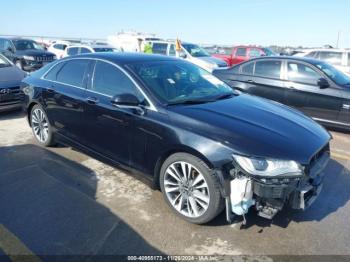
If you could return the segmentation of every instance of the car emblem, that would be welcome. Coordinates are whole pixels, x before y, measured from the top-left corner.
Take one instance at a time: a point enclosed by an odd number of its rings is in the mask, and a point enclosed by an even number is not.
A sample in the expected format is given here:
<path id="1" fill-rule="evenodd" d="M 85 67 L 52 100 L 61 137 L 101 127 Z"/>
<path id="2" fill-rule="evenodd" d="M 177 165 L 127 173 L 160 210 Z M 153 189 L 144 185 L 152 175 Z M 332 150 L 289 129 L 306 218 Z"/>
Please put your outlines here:
<path id="1" fill-rule="evenodd" d="M 8 94 L 12 91 L 10 89 L 0 89 L 0 94 Z"/>

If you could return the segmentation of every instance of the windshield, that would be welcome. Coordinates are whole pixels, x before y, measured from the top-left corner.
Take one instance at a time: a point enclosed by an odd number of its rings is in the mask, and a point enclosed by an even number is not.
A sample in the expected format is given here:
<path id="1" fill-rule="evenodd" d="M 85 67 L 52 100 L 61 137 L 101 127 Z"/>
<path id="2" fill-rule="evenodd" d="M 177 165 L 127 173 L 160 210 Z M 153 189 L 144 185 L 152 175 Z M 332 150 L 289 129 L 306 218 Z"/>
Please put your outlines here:
<path id="1" fill-rule="evenodd" d="M 229 86 L 206 71 L 190 63 L 183 61 L 160 61 L 156 62 L 137 63 L 129 65 L 129 66 L 142 80 L 153 94 L 162 102 L 166 104 L 199 103 L 210 102 L 232 96 L 236 94 Z"/>
<path id="2" fill-rule="evenodd" d="M 11 64 L 5 57 L 0 54 L 0 68 L 6 67 L 10 67 L 11 65 Z"/>
<path id="3" fill-rule="evenodd" d="M 274 56 L 277 54 L 271 50 L 272 49 L 267 48 L 263 48 L 264 53 L 268 56 Z"/>
<path id="4" fill-rule="evenodd" d="M 115 52 L 116 50 L 112 48 L 106 47 L 96 47 L 98 48 L 93 48 L 95 52 Z"/>
<path id="5" fill-rule="evenodd" d="M 13 42 L 17 50 L 43 50 L 43 47 L 35 42 L 36 41 L 28 40 L 14 40 Z"/>
<path id="6" fill-rule="evenodd" d="M 206 57 L 210 56 L 210 54 L 202 48 L 197 45 L 193 44 L 182 44 L 183 48 L 185 48 L 188 53 L 190 53 L 191 56 L 196 57 Z"/>
<path id="7" fill-rule="evenodd" d="M 337 84 L 340 85 L 350 85 L 350 77 L 345 74 L 337 69 L 331 65 L 326 63 L 321 62 L 316 64 L 316 66 L 321 70 Z"/>

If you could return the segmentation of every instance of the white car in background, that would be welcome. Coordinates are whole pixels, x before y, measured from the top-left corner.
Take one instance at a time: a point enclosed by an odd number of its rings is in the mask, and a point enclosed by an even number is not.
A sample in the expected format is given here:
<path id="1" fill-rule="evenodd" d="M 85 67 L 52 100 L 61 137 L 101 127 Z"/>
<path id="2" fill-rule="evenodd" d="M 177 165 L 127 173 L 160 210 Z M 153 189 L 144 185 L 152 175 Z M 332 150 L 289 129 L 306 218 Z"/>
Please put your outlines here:
<path id="1" fill-rule="evenodd" d="M 152 48 L 152 54 L 158 54 L 170 56 L 177 56 L 186 60 L 187 60 L 208 71 L 211 72 L 215 69 L 222 68 L 227 68 L 227 63 L 219 59 L 212 57 L 209 53 L 199 46 L 195 44 L 187 43 L 181 43 L 182 50 L 176 54 L 175 45 L 175 40 L 171 41 L 157 40 L 150 41 L 145 41 L 150 44 L 151 44 Z"/>
<path id="2" fill-rule="evenodd" d="M 65 53 L 66 48 L 71 45 L 71 43 L 67 41 L 57 41 L 53 43 L 48 47 L 48 51 L 54 53 L 58 59 L 63 58 Z"/>
<path id="3" fill-rule="evenodd" d="M 341 71 L 350 76 L 350 49 L 344 49 L 328 48 L 326 49 L 314 49 L 310 50 L 303 55 L 304 57 L 308 57 L 313 58 L 324 61 L 332 65 Z"/>
<path id="4" fill-rule="evenodd" d="M 110 46 L 104 45 L 70 45 L 72 46 L 68 46 L 65 51 L 63 57 L 71 56 L 76 55 L 89 53 L 104 52 L 118 52 L 120 51 L 116 48 Z"/>

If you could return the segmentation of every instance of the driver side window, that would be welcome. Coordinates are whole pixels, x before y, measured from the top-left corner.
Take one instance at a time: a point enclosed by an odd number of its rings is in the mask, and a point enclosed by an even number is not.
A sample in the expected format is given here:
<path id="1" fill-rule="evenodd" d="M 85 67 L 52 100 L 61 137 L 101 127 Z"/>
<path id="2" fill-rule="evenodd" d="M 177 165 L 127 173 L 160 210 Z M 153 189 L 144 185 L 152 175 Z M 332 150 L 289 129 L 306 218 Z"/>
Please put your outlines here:
<path id="1" fill-rule="evenodd" d="M 113 96 L 123 94 L 132 94 L 139 98 L 140 102 L 144 100 L 143 96 L 131 80 L 120 70 L 115 66 L 111 64 L 101 61 L 97 61 L 95 67 L 92 86 L 91 85 L 91 90 L 107 96 Z"/>
<path id="2" fill-rule="evenodd" d="M 288 62 L 288 80 L 293 82 L 297 82 L 314 85 L 317 85 L 317 81 L 323 76 L 310 67 L 304 64 L 292 62 Z"/>

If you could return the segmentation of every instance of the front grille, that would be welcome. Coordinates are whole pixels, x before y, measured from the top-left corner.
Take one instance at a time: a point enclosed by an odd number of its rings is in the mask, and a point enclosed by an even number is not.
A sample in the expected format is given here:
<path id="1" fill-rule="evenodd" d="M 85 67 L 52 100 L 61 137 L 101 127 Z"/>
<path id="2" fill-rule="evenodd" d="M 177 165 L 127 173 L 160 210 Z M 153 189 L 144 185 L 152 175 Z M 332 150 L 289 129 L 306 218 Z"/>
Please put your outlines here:
<path id="1" fill-rule="evenodd" d="M 328 142 L 326 146 L 325 146 L 320 150 L 311 158 L 309 166 L 311 167 L 314 166 L 317 161 L 326 153 L 330 154 L 330 147 Z"/>
<path id="2" fill-rule="evenodd" d="M 36 61 L 41 62 L 49 62 L 53 61 L 53 56 L 37 56 L 35 57 Z"/>

